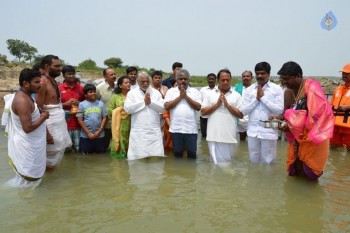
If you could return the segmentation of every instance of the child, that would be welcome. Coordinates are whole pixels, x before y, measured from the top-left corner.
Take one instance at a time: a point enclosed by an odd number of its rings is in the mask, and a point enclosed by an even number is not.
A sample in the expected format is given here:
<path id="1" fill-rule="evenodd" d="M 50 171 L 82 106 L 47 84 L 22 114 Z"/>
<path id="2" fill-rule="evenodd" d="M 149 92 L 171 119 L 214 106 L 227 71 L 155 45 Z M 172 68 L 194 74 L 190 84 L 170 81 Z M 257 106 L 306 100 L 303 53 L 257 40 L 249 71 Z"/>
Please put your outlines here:
<path id="1" fill-rule="evenodd" d="M 107 116 L 107 112 L 105 107 L 103 103 L 96 99 L 96 87 L 92 84 L 86 84 L 83 89 L 86 99 L 82 102 L 80 102 L 78 107 L 79 111 L 77 115 L 78 122 L 81 128 L 80 139 L 80 150 L 83 154 L 96 153 L 105 153 L 104 138 L 104 127 L 106 123 Z"/>

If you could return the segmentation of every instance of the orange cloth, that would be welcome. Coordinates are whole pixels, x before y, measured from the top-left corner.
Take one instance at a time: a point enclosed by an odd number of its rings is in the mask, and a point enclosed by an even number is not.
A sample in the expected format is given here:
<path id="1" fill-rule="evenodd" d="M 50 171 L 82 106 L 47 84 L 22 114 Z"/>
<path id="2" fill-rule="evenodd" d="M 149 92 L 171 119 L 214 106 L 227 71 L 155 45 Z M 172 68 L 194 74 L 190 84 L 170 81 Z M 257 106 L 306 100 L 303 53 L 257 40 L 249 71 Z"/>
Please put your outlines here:
<path id="1" fill-rule="evenodd" d="M 313 143 L 309 140 L 303 140 L 299 141 L 299 148 L 297 153 L 297 157 L 298 155 L 300 161 L 304 162 L 307 166 L 311 168 L 314 173 L 318 175 L 321 175 L 323 171 L 328 157 L 329 149 L 329 139 L 322 141 L 322 143 L 318 144 Z M 290 166 L 296 161 L 296 156 L 294 152 L 294 143 L 290 143 L 288 144 L 287 153 L 287 170 L 289 171 Z"/>
<path id="2" fill-rule="evenodd" d="M 116 107 L 112 112 L 112 125 L 111 129 L 112 133 L 112 139 L 114 143 L 114 150 L 117 151 L 118 151 L 119 148 L 120 132 L 121 115 L 122 109 L 124 108 L 120 107 Z"/>
<path id="3" fill-rule="evenodd" d="M 170 132 L 169 131 L 169 124 L 168 126 L 166 122 L 164 124 L 164 148 L 167 150 L 172 150 L 173 146 Z M 163 111 L 163 117 L 164 119 L 169 118 L 170 120 L 170 113 L 169 111 L 165 111 L 164 113 Z"/>
<path id="4" fill-rule="evenodd" d="M 346 87 L 345 85 L 340 85 L 334 90 L 331 102 L 335 111 L 340 107 L 338 106 L 349 105 L 350 105 L 350 87 Z M 349 128 L 350 128 L 350 116 L 347 122 L 343 122 L 344 118 L 344 116 L 335 116 L 335 125 L 338 126 Z"/>

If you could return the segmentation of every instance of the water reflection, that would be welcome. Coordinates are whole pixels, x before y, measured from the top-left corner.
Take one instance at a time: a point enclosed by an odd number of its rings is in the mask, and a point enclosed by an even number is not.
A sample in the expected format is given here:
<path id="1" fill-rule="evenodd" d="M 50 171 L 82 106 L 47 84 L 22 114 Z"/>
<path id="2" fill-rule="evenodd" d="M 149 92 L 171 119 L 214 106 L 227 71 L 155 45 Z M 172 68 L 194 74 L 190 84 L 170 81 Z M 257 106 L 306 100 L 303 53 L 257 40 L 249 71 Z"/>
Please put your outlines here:
<path id="1" fill-rule="evenodd" d="M 67 154 L 61 164 L 52 173 L 46 173 L 40 186 L 33 190 L 21 190 L 9 188 L 4 185 L 0 186 L 0 209 L 1 213 L 0 232 L 48 232 L 55 228 L 59 232 L 233 232 L 350 232 L 350 168 L 349 170 L 350 154 L 342 150 L 332 150 L 325 172 L 317 184 L 300 178 L 288 177 L 285 170 L 285 158 L 286 142 L 278 142 L 278 159 L 273 166 L 250 164 L 246 142 L 241 143 L 232 163 L 220 167 L 209 162 L 209 155 L 206 142 L 199 138 L 198 145 L 198 160 L 176 159 L 169 152 L 167 158 L 153 158 L 136 161 L 112 160 L 106 156 L 96 155 L 84 157 L 78 154 Z M 0 136 L 0 183 L 3 184 L 13 176 L 13 172 L 7 162 L 7 155 L 6 139 Z"/>

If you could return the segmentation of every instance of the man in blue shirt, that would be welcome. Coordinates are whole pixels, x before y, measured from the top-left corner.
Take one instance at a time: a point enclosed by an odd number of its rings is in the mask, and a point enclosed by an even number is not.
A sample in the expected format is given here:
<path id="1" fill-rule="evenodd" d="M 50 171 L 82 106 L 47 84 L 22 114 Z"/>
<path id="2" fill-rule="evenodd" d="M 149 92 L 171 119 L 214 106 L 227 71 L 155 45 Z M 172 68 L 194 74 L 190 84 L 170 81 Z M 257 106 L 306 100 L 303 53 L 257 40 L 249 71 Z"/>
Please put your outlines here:
<path id="1" fill-rule="evenodd" d="M 163 86 L 167 86 L 169 90 L 171 88 L 172 88 L 171 80 L 175 80 L 175 76 L 178 71 L 182 69 L 183 65 L 183 64 L 179 62 L 175 62 L 172 66 L 172 72 L 171 76 L 163 80 L 162 84 Z"/>

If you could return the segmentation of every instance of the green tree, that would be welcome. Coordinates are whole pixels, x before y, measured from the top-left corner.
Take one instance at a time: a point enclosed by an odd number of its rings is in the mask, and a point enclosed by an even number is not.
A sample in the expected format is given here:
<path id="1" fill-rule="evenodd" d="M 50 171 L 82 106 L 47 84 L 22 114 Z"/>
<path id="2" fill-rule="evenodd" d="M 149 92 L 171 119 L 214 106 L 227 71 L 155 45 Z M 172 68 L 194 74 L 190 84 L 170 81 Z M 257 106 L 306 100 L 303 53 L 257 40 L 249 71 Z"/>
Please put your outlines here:
<path id="1" fill-rule="evenodd" d="M 35 58 L 35 54 L 38 52 L 36 48 L 29 45 L 25 48 L 24 60 L 27 61 L 29 60 L 30 63 L 33 61 L 31 60 Z"/>
<path id="2" fill-rule="evenodd" d="M 122 67 L 122 63 L 123 63 L 121 59 L 116 57 L 111 57 L 113 58 L 109 58 L 104 61 L 104 64 L 109 67 L 115 68 Z"/>
<path id="3" fill-rule="evenodd" d="M 97 69 L 96 62 L 89 58 L 90 59 L 85 60 L 80 63 L 79 62 L 78 68 L 85 69 Z"/>
<path id="4" fill-rule="evenodd" d="M 4 64 L 8 64 L 7 56 L 5 55 L 0 54 L 0 63 Z"/>
<path id="5" fill-rule="evenodd" d="M 30 60 L 33 58 L 34 58 L 35 53 L 37 53 L 37 49 L 34 47 L 29 45 L 27 42 L 16 39 L 9 39 L 6 41 L 8 46 L 7 47 L 11 55 L 16 56 L 14 57 L 18 58 L 18 62 L 22 61 L 21 60 L 21 58 L 24 58 L 26 60 Z"/>

